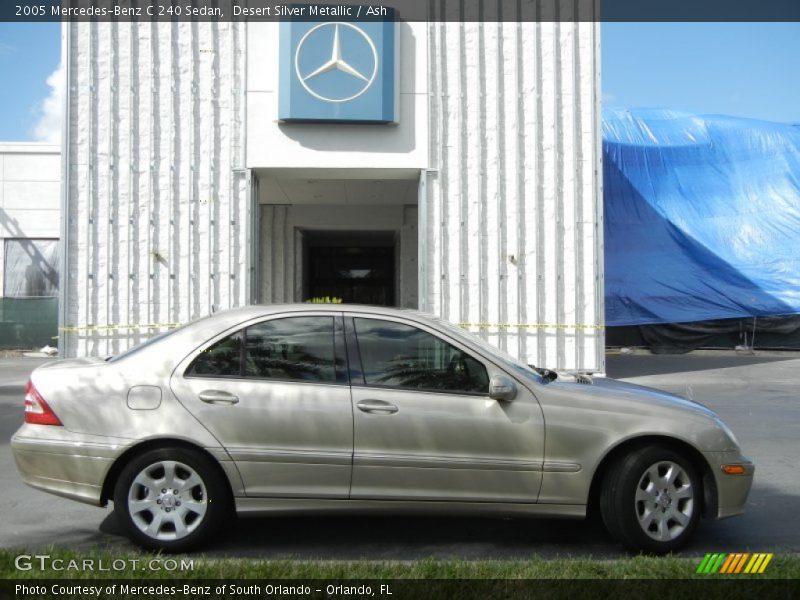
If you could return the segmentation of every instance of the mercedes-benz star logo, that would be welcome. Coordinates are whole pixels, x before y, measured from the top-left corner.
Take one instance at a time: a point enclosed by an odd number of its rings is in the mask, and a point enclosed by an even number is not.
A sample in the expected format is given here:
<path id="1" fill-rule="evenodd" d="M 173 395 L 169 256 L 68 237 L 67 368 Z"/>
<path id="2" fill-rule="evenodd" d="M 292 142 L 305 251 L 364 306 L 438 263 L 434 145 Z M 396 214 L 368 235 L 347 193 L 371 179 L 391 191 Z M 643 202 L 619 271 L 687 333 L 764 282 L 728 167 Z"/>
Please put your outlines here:
<path id="1" fill-rule="evenodd" d="M 302 37 L 297 46 L 295 57 L 295 70 L 298 80 L 309 94 L 322 101 L 333 103 L 341 103 L 351 101 L 365 93 L 372 85 L 377 75 L 379 62 L 377 50 L 371 38 L 362 30 L 351 23 L 343 22 L 329 22 L 314 26 Z M 372 68 L 359 70 L 346 61 L 342 54 L 340 27 L 348 28 L 356 32 L 367 44 L 372 54 Z M 332 46 L 330 58 L 317 67 L 304 73 L 301 69 L 301 57 L 304 47 L 311 37 L 323 33 L 325 29 L 334 27 Z M 343 97 L 339 97 L 328 92 L 324 94 L 314 90 L 317 79 L 322 75 L 332 71 L 339 71 L 361 82 L 356 92 L 352 93 L 352 86 L 348 87 Z"/>

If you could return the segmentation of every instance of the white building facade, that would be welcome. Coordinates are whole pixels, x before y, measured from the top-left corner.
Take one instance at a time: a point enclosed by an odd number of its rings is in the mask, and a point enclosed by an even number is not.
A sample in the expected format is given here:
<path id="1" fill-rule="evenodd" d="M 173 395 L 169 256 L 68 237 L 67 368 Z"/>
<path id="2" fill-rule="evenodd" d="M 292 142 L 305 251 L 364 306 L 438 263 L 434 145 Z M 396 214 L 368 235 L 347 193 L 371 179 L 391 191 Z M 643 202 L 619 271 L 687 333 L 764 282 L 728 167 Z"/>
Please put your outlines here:
<path id="1" fill-rule="evenodd" d="M 63 173 L 65 273 L 62 289 L 60 350 L 64 356 L 113 354 L 159 331 L 219 309 L 251 303 L 298 302 L 318 297 L 419 308 L 475 331 L 503 349 L 534 364 L 569 370 L 604 372 L 601 174 L 599 136 L 599 25 L 592 22 L 517 22 L 487 23 L 431 22 L 395 24 L 394 116 L 386 122 L 296 121 L 284 117 L 287 99 L 280 95 L 293 72 L 313 89 L 297 55 L 287 54 L 285 23 L 66 23 L 63 42 L 68 73 Z M 343 54 L 350 34 L 340 27 Z M 334 60 L 328 69 L 349 72 Z"/>
<path id="2" fill-rule="evenodd" d="M 61 148 L 57 145 L 41 143 L 3 142 L 0 146 L 0 349 L 27 349 L 55 344 L 57 333 L 57 313 L 60 261 L 59 252 L 61 179 Z"/>
<path id="3" fill-rule="evenodd" d="M 60 234 L 61 161 L 59 146 L 45 143 L 15 142 L 1 142 L 0 147 L 0 297 L 40 297 L 45 294 L 54 294 L 57 289 L 57 280 L 42 282 L 40 277 L 25 277 L 24 272 L 31 263 L 51 262 L 40 269 L 42 276 L 50 275 L 49 270 L 57 269 L 58 261 L 53 259 L 52 251 L 57 249 L 52 243 L 57 242 Z M 24 258 L 36 253 L 42 254 L 42 248 L 44 253 L 40 260 Z"/>

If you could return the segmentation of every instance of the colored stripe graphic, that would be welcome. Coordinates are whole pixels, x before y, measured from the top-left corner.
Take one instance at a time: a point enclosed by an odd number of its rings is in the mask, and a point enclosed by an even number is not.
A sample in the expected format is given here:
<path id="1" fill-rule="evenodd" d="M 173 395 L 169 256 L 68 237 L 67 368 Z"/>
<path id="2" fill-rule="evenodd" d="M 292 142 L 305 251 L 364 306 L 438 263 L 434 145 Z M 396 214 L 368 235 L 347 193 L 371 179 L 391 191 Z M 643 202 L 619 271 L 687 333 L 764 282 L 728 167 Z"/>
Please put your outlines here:
<path id="1" fill-rule="evenodd" d="M 724 564 L 723 564 L 720 572 L 723 573 L 727 573 L 729 568 L 733 562 L 736 556 L 735 554 L 730 554 Z"/>
<path id="2" fill-rule="evenodd" d="M 713 574 L 713 573 L 717 573 L 725 558 L 727 554 L 721 553 L 723 554 L 718 554 L 716 559 L 711 568 L 709 572 Z"/>
<path id="3" fill-rule="evenodd" d="M 696 571 L 698 574 L 707 572 L 704 570 L 706 569 L 712 555 L 707 553 L 704 558 L 701 562 Z"/>
<path id="4" fill-rule="evenodd" d="M 754 553 L 744 569 L 744 573 L 748 574 L 751 573 L 756 573 L 758 567 L 763 560 L 764 554 L 760 553 Z"/>
<path id="5" fill-rule="evenodd" d="M 727 574 L 732 574 L 736 573 L 736 569 L 737 569 L 742 558 L 744 556 L 743 553 L 734 553 L 734 559 L 731 563 L 726 571 L 723 571 Z"/>
<path id="6" fill-rule="evenodd" d="M 723 566 L 723 567 L 719 572 L 725 574 L 732 573 L 736 566 L 738 562 L 741 555 L 740 553 L 734 553 L 730 554 L 728 559 Z"/>
<path id="7" fill-rule="evenodd" d="M 767 566 L 772 559 L 773 557 L 773 553 L 769 553 L 765 555 L 765 558 L 760 567 L 758 571 L 759 574 L 764 572 Z"/>
<path id="8" fill-rule="evenodd" d="M 716 573 L 726 556 L 724 553 L 708 553 L 704 558 L 696 572 L 706 574 L 712 574 Z"/>
<path id="9" fill-rule="evenodd" d="M 743 553 L 740 558 L 736 565 L 735 571 L 732 571 L 737 574 L 740 573 L 743 567 L 746 560 L 749 556 L 749 553 Z"/>
<path id="10" fill-rule="evenodd" d="M 701 574 L 759 574 L 763 573 L 775 554 L 769 553 L 707 553 L 697 568 L 696 573 Z"/>

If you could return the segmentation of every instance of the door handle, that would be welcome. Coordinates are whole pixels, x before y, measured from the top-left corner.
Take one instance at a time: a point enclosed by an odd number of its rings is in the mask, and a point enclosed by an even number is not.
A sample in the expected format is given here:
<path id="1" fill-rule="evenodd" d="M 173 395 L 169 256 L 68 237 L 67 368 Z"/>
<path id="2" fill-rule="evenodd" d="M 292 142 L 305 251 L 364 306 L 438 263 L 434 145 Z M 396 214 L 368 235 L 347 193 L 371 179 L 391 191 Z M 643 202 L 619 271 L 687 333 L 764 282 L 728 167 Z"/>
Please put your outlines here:
<path id="1" fill-rule="evenodd" d="M 370 413 L 386 413 L 390 414 L 395 413 L 399 410 L 397 406 L 381 400 L 364 400 L 357 403 L 357 407 L 363 412 Z"/>
<path id="2" fill-rule="evenodd" d="M 214 390 L 205 390 L 200 392 L 198 397 L 201 401 L 212 404 L 223 404 L 232 405 L 239 402 L 239 397 L 224 391 Z"/>

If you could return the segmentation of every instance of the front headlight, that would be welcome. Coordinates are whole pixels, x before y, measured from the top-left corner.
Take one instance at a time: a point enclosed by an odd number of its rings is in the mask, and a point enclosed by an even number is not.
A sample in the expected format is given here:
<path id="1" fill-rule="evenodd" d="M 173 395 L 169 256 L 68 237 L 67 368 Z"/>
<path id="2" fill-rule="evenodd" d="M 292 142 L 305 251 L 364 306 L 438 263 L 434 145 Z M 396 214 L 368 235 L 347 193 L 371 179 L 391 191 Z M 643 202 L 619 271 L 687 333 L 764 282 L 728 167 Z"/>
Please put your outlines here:
<path id="1" fill-rule="evenodd" d="M 734 448 L 739 449 L 739 444 L 732 430 L 719 418 L 714 418 L 717 424 L 724 433 L 729 439 Z"/>

